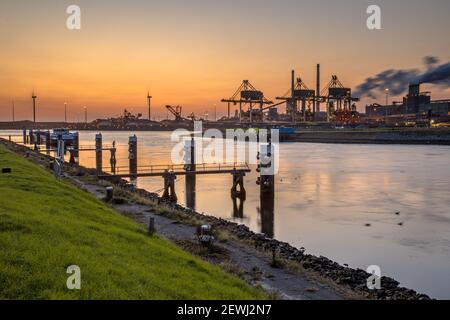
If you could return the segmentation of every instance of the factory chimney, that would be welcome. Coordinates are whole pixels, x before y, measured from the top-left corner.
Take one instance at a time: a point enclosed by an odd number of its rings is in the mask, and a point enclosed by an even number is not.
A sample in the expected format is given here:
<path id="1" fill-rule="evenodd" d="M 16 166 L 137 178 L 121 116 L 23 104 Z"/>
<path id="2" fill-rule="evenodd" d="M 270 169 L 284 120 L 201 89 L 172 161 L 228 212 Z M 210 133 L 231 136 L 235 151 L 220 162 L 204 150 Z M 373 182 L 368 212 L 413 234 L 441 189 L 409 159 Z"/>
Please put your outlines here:
<path id="1" fill-rule="evenodd" d="M 292 70 L 291 75 L 291 101 L 290 101 L 292 116 L 292 122 L 295 123 L 296 108 L 295 91 L 295 72 L 296 71 Z"/>
<path id="2" fill-rule="evenodd" d="M 316 101 L 315 112 L 320 112 L 320 98 L 319 100 L 320 94 L 320 64 L 317 64 L 317 71 L 316 88 Z"/>
<path id="3" fill-rule="evenodd" d="M 34 91 L 34 89 L 32 93 L 33 107 L 33 121 L 35 124 L 36 120 L 36 101 L 37 97 Z"/>

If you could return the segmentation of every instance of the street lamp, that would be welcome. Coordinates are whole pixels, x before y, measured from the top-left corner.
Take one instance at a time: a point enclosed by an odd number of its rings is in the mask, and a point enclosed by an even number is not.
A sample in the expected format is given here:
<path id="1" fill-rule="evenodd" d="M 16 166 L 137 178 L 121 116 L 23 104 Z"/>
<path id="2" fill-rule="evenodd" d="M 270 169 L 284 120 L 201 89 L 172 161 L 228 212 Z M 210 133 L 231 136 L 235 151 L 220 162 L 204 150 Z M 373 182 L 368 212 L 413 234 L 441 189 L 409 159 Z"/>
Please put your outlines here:
<path id="1" fill-rule="evenodd" d="M 84 110 L 85 120 L 86 125 L 88 121 L 87 118 L 87 108 L 88 107 L 84 106 Z"/>
<path id="2" fill-rule="evenodd" d="M 386 122 L 388 115 L 388 107 L 389 91 L 390 91 L 389 88 L 387 88 L 385 89 L 386 97 L 385 113 L 386 120 L 385 118 L 385 122 Z"/>
<path id="3" fill-rule="evenodd" d="M 67 123 L 67 102 L 64 102 L 64 115 L 65 123 Z"/>

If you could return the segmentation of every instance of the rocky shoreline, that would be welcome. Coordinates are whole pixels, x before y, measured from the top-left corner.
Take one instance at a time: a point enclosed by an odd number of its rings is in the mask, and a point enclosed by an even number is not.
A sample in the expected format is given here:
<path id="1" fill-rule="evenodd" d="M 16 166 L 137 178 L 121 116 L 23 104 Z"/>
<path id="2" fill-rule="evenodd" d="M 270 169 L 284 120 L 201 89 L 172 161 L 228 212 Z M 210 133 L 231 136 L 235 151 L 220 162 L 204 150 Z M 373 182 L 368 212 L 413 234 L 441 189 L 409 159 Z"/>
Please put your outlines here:
<path id="1" fill-rule="evenodd" d="M 296 248 L 287 243 L 266 237 L 264 234 L 258 234 L 250 230 L 247 226 L 211 216 L 203 214 L 175 203 L 165 202 L 158 195 L 136 187 L 124 179 L 118 179 L 112 183 L 119 188 L 147 199 L 162 207 L 170 210 L 182 219 L 190 220 L 195 219 L 212 225 L 215 230 L 225 230 L 238 239 L 264 252 L 275 253 L 278 257 L 297 264 L 305 270 L 318 275 L 369 299 L 384 300 L 429 300 L 430 296 L 399 286 L 399 282 L 391 278 L 383 276 L 381 280 L 381 290 L 370 290 L 367 286 L 367 280 L 371 275 L 364 270 L 345 267 L 325 257 L 306 254 L 304 248 Z M 47 166 L 53 158 L 49 156 L 37 153 L 27 148 L 2 139 L 0 140 L 11 150 L 29 157 L 33 154 L 38 157 L 42 165 Z M 95 169 L 89 169 L 81 166 L 65 164 L 66 169 L 79 176 L 95 176 Z"/>
<path id="2" fill-rule="evenodd" d="M 369 290 L 367 286 L 367 279 L 372 275 L 361 269 L 354 269 L 343 266 L 323 256 L 318 257 L 310 254 L 306 254 L 304 248 L 299 249 L 292 246 L 288 243 L 269 238 L 264 235 L 253 232 L 247 226 L 215 217 L 203 214 L 175 203 L 165 202 L 156 194 L 138 188 L 122 179 L 118 184 L 124 189 L 150 199 L 177 212 L 183 218 L 194 218 L 205 222 L 209 224 L 215 229 L 225 229 L 239 239 L 247 242 L 251 242 L 256 248 L 269 253 L 275 252 L 281 258 L 297 263 L 306 270 L 315 272 L 322 277 L 329 279 L 340 285 L 344 286 L 359 294 L 366 296 L 370 299 L 383 300 L 430 300 L 429 296 L 417 292 L 411 289 L 404 288 L 399 286 L 399 282 L 391 278 L 383 276 L 381 279 L 381 289 L 377 290 Z"/>

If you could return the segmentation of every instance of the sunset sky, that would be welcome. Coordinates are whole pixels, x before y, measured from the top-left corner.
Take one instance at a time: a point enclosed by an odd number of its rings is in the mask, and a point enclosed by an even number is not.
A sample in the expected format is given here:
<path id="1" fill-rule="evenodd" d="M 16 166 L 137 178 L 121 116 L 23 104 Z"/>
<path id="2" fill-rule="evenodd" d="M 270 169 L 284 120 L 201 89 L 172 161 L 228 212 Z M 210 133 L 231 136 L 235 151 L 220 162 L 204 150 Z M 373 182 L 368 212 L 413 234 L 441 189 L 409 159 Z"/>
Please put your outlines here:
<path id="1" fill-rule="evenodd" d="M 0 6 L 0 121 L 11 121 L 11 100 L 15 100 L 16 120 L 31 119 L 31 93 L 34 88 L 38 96 L 38 121 L 63 120 L 65 100 L 69 106 L 69 121 L 82 120 L 83 105 L 88 107 L 90 119 L 119 115 L 125 107 L 146 114 L 146 101 L 147 89 L 154 96 L 155 115 L 165 117 L 166 113 L 163 109 L 166 104 L 182 105 L 185 114 L 193 111 L 199 115 L 207 111 L 212 114 L 216 103 L 219 116 L 226 114 L 226 105 L 219 100 L 231 96 L 244 78 L 248 79 L 270 99 L 285 93 L 290 84 L 290 70 L 294 68 L 310 88 L 315 88 L 315 64 L 320 63 L 322 67 L 322 88 L 328 82 L 332 74 L 337 74 L 345 85 L 353 88 L 366 78 L 389 68 L 422 68 L 422 58 L 429 55 L 439 57 L 443 63 L 450 61 L 450 0 L 416 0 L 307 0 L 117 0 L 1 0 Z M 366 7 L 371 4 L 379 4 L 382 10 L 382 30 L 371 31 L 366 28 Z M 74 3 L 81 7 L 82 28 L 78 32 L 66 29 L 66 7 Z M 434 89 L 433 98 L 450 98 L 450 91 L 427 86 L 423 89 Z M 363 111 L 365 101 L 358 106 Z"/>

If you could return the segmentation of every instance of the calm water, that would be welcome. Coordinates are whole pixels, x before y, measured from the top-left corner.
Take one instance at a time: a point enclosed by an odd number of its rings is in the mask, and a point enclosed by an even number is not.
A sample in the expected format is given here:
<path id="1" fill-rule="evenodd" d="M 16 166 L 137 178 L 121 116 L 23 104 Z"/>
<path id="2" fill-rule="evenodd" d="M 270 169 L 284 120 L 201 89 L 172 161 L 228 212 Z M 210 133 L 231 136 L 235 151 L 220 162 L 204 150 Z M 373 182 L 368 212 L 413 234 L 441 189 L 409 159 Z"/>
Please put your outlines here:
<path id="1" fill-rule="evenodd" d="M 274 238 L 288 242 L 297 247 L 305 247 L 309 253 L 326 256 L 340 263 L 365 269 L 370 265 L 380 265 L 383 275 L 392 276 L 404 285 L 438 298 L 450 299 L 450 146 L 351 145 L 291 143 L 280 145 L 280 171 L 276 178 L 276 189 L 274 213 L 261 216 L 259 188 L 255 183 L 257 174 L 254 170 L 246 176 L 245 183 L 248 198 L 243 204 L 243 210 L 239 213 L 239 202 L 234 210 L 230 195 L 231 175 L 198 176 L 197 181 L 196 210 L 245 224 L 257 232 L 273 233 Z M 170 164 L 171 141 L 169 133 L 137 132 L 139 164 Z M 114 132 L 103 132 L 104 144 L 109 144 L 114 139 L 119 146 L 117 156 L 119 165 L 127 165 L 127 143 L 130 133 Z M 138 178 L 137 185 L 153 192 L 162 189 L 162 178 Z M 184 178 L 179 176 L 176 187 L 179 202 L 185 205 Z M 94 166 L 95 153 L 81 153 L 81 165 Z M 95 132 L 81 132 L 81 144 L 93 144 Z M 109 166 L 109 152 L 104 152 L 104 166 Z"/>

